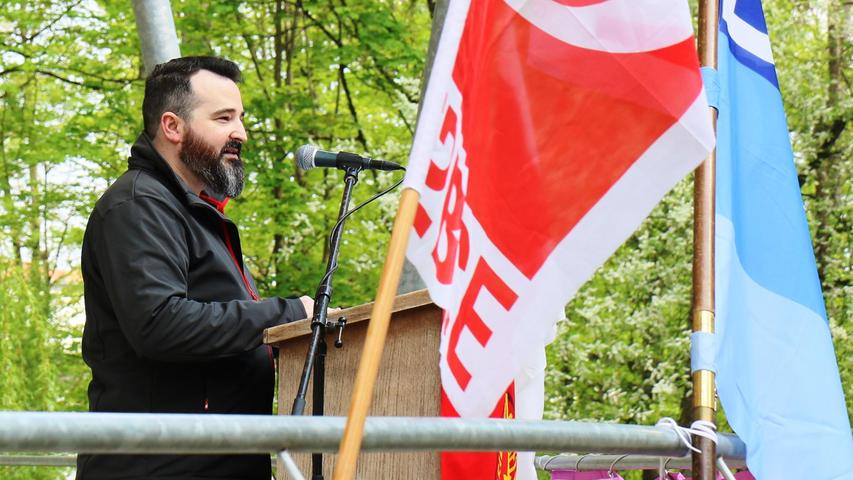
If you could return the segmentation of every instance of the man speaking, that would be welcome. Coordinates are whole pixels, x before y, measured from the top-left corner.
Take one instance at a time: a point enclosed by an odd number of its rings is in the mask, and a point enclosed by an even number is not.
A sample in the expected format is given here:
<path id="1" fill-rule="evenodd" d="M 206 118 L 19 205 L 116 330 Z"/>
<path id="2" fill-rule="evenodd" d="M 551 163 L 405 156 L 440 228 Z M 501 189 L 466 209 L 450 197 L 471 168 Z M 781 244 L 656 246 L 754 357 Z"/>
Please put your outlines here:
<path id="1" fill-rule="evenodd" d="M 305 317 L 314 308 L 310 297 L 260 299 L 251 274 L 244 264 L 237 227 L 225 214 L 226 203 L 241 192 L 244 180 L 241 150 L 248 137 L 242 122 L 244 113 L 239 88 L 240 70 L 233 62 L 213 57 L 184 57 L 156 66 L 146 82 L 143 106 L 144 131 L 132 147 L 127 171 L 102 195 L 90 216 L 83 243 L 82 262 L 86 316 L 83 338 L 83 358 L 93 372 L 88 394 L 91 412 L 146 412 L 271 414 L 275 371 L 272 351 L 261 342 L 263 329 Z M 179 456 L 173 455 L 79 455 L 77 478 L 83 480 L 116 479 L 227 479 L 270 480 L 270 458 L 266 455 Z"/>

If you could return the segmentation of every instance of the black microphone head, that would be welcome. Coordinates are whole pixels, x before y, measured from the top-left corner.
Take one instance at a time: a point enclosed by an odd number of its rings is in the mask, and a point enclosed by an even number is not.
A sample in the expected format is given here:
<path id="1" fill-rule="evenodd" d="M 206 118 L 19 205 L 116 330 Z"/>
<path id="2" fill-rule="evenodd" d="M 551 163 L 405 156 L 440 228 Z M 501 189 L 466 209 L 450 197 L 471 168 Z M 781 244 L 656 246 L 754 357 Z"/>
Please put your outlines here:
<path id="1" fill-rule="evenodd" d="M 315 167 L 314 158 L 318 150 L 318 146 L 307 144 L 298 148 L 295 154 L 297 164 L 301 169 L 307 170 Z"/>

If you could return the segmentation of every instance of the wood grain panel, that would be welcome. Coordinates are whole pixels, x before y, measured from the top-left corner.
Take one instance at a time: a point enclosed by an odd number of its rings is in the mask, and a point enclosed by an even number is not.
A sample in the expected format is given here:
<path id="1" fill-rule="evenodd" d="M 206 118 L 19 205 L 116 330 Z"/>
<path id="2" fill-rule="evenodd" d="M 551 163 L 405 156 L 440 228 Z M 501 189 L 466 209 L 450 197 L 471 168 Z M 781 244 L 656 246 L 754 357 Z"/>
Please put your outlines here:
<path id="1" fill-rule="evenodd" d="M 370 414 L 372 416 L 437 416 L 439 412 L 440 386 L 438 363 L 439 334 L 441 322 L 441 310 L 431 303 L 424 290 L 397 297 Z M 328 353 L 326 358 L 325 415 L 342 416 L 347 414 L 351 391 L 367 329 L 367 319 L 373 304 L 367 304 L 342 311 L 349 318 L 344 334 L 344 348 L 334 349 L 334 334 L 327 334 Z M 270 329 L 265 332 L 265 342 L 279 348 L 279 384 L 278 388 L 279 414 L 290 413 L 310 340 L 310 325 L 307 320 Z M 375 452 L 362 454 L 359 459 L 356 479 L 439 479 L 439 456 L 437 452 Z M 294 453 L 292 455 L 306 478 L 310 478 L 310 454 Z M 330 479 L 335 455 L 326 453 L 324 457 L 324 476 Z M 312 386 L 309 385 L 306 412 L 310 412 Z"/>

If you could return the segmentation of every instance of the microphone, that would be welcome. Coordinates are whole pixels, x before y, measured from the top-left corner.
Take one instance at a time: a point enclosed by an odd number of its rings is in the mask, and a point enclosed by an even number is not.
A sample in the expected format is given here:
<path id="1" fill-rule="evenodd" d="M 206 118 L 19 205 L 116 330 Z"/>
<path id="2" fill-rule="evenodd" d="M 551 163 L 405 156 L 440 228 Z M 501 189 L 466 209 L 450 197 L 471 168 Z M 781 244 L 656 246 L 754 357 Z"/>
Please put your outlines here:
<path id="1" fill-rule="evenodd" d="M 380 170 L 405 170 L 405 168 L 398 164 L 393 162 L 373 159 L 348 152 L 339 152 L 337 153 L 321 150 L 315 145 L 306 144 L 298 148 L 295 154 L 297 163 L 299 167 L 306 170 L 316 167 L 327 167 L 343 169 L 348 167 L 353 168 Z"/>

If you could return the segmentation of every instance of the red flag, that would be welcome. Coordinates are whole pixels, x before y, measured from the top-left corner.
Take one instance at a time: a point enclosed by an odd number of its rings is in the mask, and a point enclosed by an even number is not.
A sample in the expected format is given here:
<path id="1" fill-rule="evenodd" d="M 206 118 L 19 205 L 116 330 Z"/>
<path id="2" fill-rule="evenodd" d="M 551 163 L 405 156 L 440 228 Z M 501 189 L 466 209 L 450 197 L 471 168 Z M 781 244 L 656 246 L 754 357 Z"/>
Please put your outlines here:
<path id="1" fill-rule="evenodd" d="M 465 416 L 491 416 L 509 389 L 515 389 L 514 406 L 517 418 L 541 418 L 544 347 L 554 334 L 554 323 L 573 294 L 640 223 L 662 196 L 709 153 L 713 137 L 698 65 L 687 3 L 679 0 L 480 0 L 451 2 L 413 147 L 405 184 L 422 194 L 407 254 L 429 287 L 432 299 L 445 310 L 441 347 L 442 388 L 447 412 Z M 532 455 L 518 456 L 518 478 L 532 478 Z"/>

